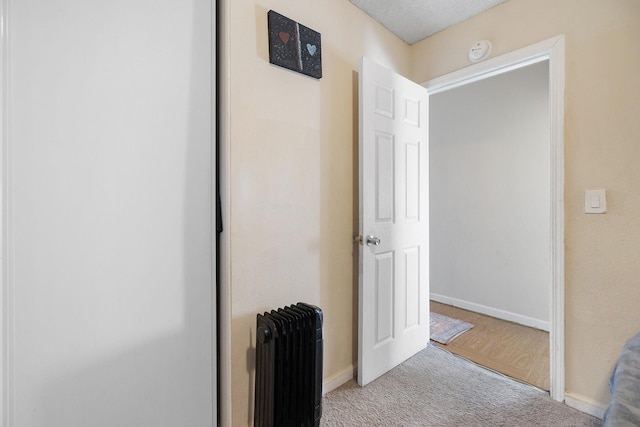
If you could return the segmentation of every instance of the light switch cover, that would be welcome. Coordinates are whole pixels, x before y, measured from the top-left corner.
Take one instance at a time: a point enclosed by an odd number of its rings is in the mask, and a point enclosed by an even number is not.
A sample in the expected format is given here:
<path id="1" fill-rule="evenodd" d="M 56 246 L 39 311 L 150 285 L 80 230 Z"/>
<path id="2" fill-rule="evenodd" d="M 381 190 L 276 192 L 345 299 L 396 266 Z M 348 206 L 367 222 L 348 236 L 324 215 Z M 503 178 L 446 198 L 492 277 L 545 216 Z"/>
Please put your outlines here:
<path id="1" fill-rule="evenodd" d="M 606 203 L 606 190 L 603 189 L 599 190 L 585 190 L 585 213 L 602 214 L 606 213 L 607 204 Z"/>

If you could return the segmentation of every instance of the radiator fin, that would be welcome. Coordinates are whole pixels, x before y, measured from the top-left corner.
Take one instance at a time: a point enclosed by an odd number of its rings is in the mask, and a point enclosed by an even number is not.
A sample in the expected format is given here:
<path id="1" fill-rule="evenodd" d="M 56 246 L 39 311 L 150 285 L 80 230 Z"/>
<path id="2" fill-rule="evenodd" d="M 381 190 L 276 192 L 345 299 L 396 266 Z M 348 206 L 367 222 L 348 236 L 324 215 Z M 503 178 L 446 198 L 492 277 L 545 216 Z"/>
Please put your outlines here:
<path id="1" fill-rule="evenodd" d="M 322 309 L 302 302 L 266 313 L 257 315 L 256 346 L 255 399 L 254 427 L 319 427 L 321 415 L 323 350 L 322 321 Z"/>

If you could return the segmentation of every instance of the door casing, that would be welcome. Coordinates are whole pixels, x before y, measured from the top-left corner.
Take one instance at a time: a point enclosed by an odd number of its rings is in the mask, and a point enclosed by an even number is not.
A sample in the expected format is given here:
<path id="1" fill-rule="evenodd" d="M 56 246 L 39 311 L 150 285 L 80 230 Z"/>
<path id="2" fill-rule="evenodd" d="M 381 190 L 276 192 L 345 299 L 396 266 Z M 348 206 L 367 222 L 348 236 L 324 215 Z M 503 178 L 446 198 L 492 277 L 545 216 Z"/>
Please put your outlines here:
<path id="1" fill-rule="evenodd" d="M 565 45 L 564 35 L 560 35 L 524 48 L 484 61 L 435 79 L 422 83 L 431 95 L 501 74 L 545 60 L 549 60 L 550 106 L 550 154 L 551 234 L 550 238 L 551 244 L 550 311 L 551 315 L 550 344 L 550 393 L 553 400 L 564 401 L 565 388 L 564 343 L 564 288 L 565 284 L 564 261 L 564 107 L 565 63 L 564 53 Z"/>

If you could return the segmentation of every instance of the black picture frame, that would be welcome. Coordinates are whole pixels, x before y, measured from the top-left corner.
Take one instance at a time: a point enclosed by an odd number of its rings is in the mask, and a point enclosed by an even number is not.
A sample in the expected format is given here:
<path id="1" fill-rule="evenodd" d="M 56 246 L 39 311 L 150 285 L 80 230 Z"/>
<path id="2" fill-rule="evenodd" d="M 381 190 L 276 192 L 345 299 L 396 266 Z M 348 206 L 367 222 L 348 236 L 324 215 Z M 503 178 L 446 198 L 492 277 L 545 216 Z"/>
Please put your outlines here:
<path id="1" fill-rule="evenodd" d="M 269 46 L 269 61 L 273 64 L 318 79 L 322 78 L 322 67 L 321 34 L 301 24 L 270 9 L 267 14 L 268 18 Z"/>

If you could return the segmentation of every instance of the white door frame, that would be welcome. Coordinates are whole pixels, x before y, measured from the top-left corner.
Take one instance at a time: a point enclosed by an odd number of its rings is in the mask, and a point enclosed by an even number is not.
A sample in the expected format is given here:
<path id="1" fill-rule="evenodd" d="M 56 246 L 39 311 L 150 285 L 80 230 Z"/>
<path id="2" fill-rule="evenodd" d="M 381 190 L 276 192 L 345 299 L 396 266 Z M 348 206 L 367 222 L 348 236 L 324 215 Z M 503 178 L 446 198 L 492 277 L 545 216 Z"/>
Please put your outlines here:
<path id="1" fill-rule="evenodd" d="M 10 427 L 9 408 L 11 400 L 11 354 L 9 344 L 12 340 L 12 332 L 11 325 L 12 313 L 11 296 L 9 286 L 9 266 L 6 259 L 8 250 L 7 241 L 9 237 L 10 226 L 8 222 L 7 205 L 10 189 L 7 181 L 9 164 L 7 160 L 9 147 L 8 141 L 9 135 L 7 127 L 8 123 L 9 90 L 8 61 L 9 56 L 8 47 L 8 18 L 9 0 L 0 0 L 0 139 L 1 143 L 0 156 L 1 208 L 0 213 L 1 219 L 0 229 L 1 252 L 0 259 L 1 264 L 0 277 L 1 282 L 0 295 L 0 334 L 2 346 L 0 352 L 0 426 Z"/>
<path id="2" fill-rule="evenodd" d="M 552 398 L 558 401 L 563 401 L 565 392 L 565 372 L 564 357 L 565 349 L 564 326 L 564 290 L 565 284 L 564 261 L 564 122 L 565 44 L 564 35 L 560 35 L 527 47 L 484 61 L 421 84 L 427 88 L 430 95 L 458 87 L 542 61 L 549 60 L 550 104 L 550 149 L 551 239 L 551 302 L 550 357 L 550 393 Z"/>

